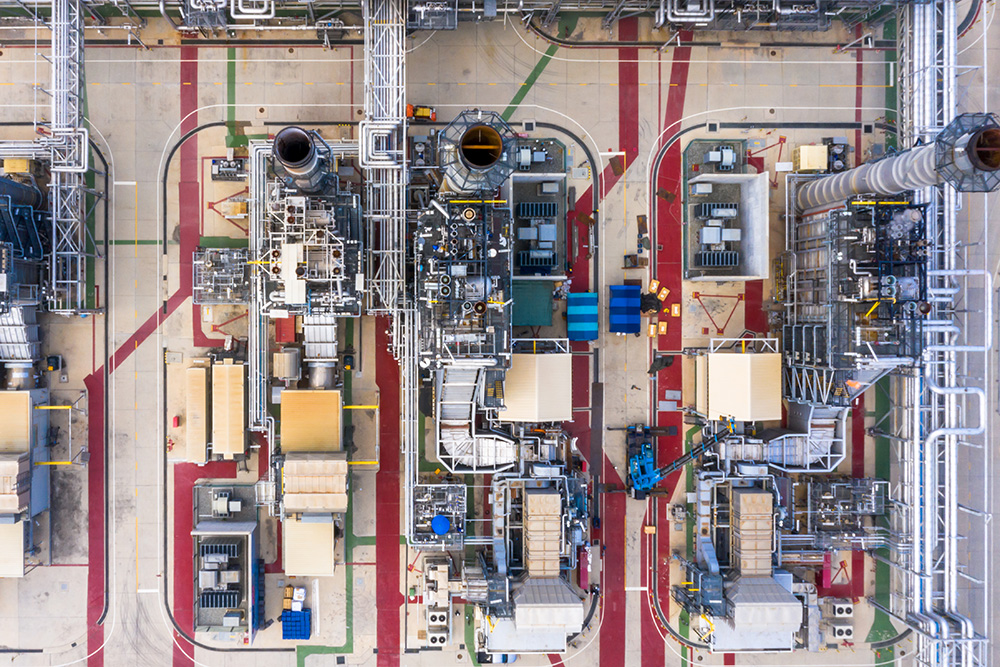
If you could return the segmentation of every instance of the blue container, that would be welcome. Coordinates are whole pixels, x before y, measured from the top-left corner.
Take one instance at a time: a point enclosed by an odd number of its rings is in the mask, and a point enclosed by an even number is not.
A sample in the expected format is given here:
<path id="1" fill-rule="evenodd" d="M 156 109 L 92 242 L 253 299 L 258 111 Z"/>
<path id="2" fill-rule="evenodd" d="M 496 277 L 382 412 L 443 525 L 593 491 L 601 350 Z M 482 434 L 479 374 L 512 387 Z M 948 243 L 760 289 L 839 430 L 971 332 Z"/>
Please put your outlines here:
<path id="1" fill-rule="evenodd" d="M 431 522 L 431 528 L 436 535 L 444 535 L 448 533 L 451 527 L 451 522 L 445 515 L 436 515 Z"/>
<path id="2" fill-rule="evenodd" d="M 286 610 L 282 612 L 280 619 L 282 626 L 282 640 L 308 640 L 311 636 L 311 609 L 304 609 L 300 612 Z"/>

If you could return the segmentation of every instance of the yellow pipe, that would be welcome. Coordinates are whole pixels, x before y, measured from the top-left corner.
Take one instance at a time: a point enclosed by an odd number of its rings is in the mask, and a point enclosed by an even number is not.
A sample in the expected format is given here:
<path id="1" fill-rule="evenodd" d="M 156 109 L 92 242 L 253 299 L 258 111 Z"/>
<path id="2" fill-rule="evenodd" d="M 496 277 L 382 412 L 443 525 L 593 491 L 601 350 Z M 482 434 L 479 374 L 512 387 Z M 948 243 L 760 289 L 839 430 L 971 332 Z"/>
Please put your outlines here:
<path id="1" fill-rule="evenodd" d="M 872 307 L 866 313 L 864 317 L 866 317 L 870 316 L 872 312 L 874 312 L 880 303 L 880 301 L 876 301 Z"/>
<path id="2" fill-rule="evenodd" d="M 343 406 L 343 409 L 350 410 L 360 410 L 364 409 L 365 410 L 378 409 L 379 406 L 377 404 L 373 405 L 349 405 Z"/>
<path id="3" fill-rule="evenodd" d="M 348 465 L 376 465 L 380 462 L 376 461 L 348 461 Z"/>
<path id="4" fill-rule="evenodd" d="M 35 465 L 71 465 L 74 463 L 71 461 L 49 461 L 45 462 L 35 462 Z"/>
<path id="5" fill-rule="evenodd" d="M 506 200 L 498 199 L 494 200 L 451 200 L 450 204 L 451 203 L 458 204 L 476 204 L 480 203 L 487 204 L 497 204 L 495 203 L 504 204 L 508 202 Z"/>
<path id="6" fill-rule="evenodd" d="M 248 259 L 247 264 L 269 264 L 273 263 L 271 261 L 263 260 L 249 260 Z"/>
<path id="7" fill-rule="evenodd" d="M 70 405 L 36 405 L 34 409 L 45 410 L 72 410 L 74 406 Z"/>

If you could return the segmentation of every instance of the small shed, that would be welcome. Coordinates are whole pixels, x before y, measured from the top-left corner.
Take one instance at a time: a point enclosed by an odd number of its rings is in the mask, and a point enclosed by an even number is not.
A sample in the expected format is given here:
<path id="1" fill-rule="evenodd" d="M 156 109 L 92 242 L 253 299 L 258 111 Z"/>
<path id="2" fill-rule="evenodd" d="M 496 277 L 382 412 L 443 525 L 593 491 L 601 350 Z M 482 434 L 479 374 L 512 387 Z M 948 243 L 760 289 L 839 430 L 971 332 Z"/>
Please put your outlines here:
<path id="1" fill-rule="evenodd" d="M 234 363 L 227 358 L 226 362 L 213 364 L 212 371 L 212 454 L 228 459 L 245 453 L 245 424 L 246 420 L 245 399 L 245 366 L 241 363 Z"/>
<path id="2" fill-rule="evenodd" d="M 765 421 L 780 420 L 782 407 L 781 390 L 781 353 L 751 353 L 713 353 L 706 355 L 707 371 L 707 404 L 705 413 L 710 419 L 731 418 L 740 421 Z"/>
<path id="3" fill-rule="evenodd" d="M 336 452 L 342 450 L 342 403 L 341 392 L 337 390 L 284 390 L 281 394 L 281 449 L 286 452 Z"/>
<path id="4" fill-rule="evenodd" d="M 538 354 L 517 353 L 512 355 L 511 366 L 505 377 L 504 391 L 505 409 L 499 411 L 500 420 L 504 422 L 559 422 L 572 420 L 572 355 L 568 353 Z"/>
<path id="5" fill-rule="evenodd" d="M 21 520 L 13 523 L 0 523 L 0 578 L 18 578 L 24 576 L 24 567 L 25 537 L 24 532 L 25 524 Z"/>
<path id="6" fill-rule="evenodd" d="M 304 576 L 308 577 L 331 576 L 335 573 L 335 524 L 329 516 L 321 520 L 290 518 L 282 523 L 283 561 L 284 574 L 288 576 Z"/>

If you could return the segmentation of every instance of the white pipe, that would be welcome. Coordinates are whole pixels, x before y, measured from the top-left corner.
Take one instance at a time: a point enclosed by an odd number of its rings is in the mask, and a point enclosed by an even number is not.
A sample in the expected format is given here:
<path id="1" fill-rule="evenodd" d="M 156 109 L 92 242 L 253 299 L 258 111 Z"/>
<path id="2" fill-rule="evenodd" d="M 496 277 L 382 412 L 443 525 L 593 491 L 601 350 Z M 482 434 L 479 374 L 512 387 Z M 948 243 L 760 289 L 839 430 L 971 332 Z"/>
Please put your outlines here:
<path id="1" fill-rule="evenodd" d="M 983 276 L 985 281 L 984 290 L 986 303 L 984 307 L 985 317 L 984 343 L 980 345 L 963 345 L 943 344 L 931 345 L 924 348 L 924 352 L 987 352 L 992 348 L 993 328 L 992 314 L 993 310 L 993 293 L 990 287 L 991 277 L 987 271 L 982 269 L 944 269 L 942 270 L 931 270 L 927 272 L 929 277 L 939 276 L 944 277 L 960 277 Z"/>

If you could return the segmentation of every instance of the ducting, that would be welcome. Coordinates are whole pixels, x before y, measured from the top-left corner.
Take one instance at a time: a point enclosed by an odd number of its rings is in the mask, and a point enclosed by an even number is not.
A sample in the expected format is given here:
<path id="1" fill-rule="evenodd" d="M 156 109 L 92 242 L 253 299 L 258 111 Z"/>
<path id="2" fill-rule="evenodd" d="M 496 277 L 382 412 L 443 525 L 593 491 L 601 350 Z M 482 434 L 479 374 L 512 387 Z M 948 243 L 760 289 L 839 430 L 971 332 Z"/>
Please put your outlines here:
<path id="1" fill-rule="evenodd" d="M 28 206 L 38 209 L 42 208 L 43 201 L 43 197 L 40 191 L 35 187 L 21 183 L 5 177 L 0 177 L 0 197 L 10 197 L 10 205 L 19 206 Z"/>
<path id="2" fill-rule="evenodd" d="M 891 195 L 932 186 L 947 182 L 962 192 L 987 192 L 995 190 L 1000 183 L 1000 124 L 994 114 L 966 114 L 959 116 L 940 133 L 934 143 L 916 147 L 898 155 L 862 165 L 838 174 L 821 177 L 797 189 L 796 204 L 799 210 L 807 211 L 841 203 L 855 195 L 864 194 Z"/>

